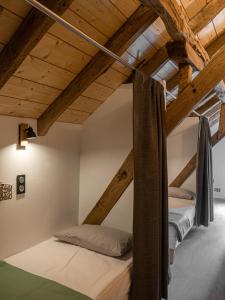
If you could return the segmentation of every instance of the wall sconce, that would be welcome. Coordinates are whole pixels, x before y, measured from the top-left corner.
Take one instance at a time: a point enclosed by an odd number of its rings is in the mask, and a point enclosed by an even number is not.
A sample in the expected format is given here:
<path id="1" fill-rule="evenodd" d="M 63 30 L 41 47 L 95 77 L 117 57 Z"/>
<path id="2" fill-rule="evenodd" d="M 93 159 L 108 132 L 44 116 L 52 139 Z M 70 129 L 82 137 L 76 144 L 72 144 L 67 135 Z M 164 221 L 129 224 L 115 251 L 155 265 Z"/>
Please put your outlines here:
<path id="1" fill-rule="evenodd" d="M 28 141 L 31 140 L 35 139 L 37 136 L 32 127 L 27 124 L 20 124 L 19 127 L 19 139 L 18 148 L 21 149 L 26 149 L 24 148 L 28 145 Z"/>

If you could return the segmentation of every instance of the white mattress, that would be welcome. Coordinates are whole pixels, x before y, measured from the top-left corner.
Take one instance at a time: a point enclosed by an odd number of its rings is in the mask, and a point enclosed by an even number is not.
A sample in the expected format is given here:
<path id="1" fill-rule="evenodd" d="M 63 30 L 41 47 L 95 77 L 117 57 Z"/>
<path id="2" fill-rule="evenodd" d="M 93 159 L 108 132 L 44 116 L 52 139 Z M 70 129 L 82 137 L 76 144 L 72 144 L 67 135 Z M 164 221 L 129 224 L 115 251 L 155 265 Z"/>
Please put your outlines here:
<path id="1" fill-rule="evenodd" d="M 130 254 L 120 259 L 105 256 L 83 248 L 68 244 L 59 242 L 52 238 L 16 255 L 12 256 L 5 260 L 7 263 L 31 273 L 54 281 L 84 294 L 93 299 L 100 300 L 127 300 L 130 283 L 130 274 L 132 263 L 132 259 Z"/>
<path id="2" fill-rule="evenodd" d="M 195 209 L 196 201 L 195 199 L 191 200 L 184 199 L 171 197 L 168 197 L 169 209 L 174 208 L 182 208 L 184 209 L 184 213 L 189 219 L 191 223 L 191 229 L 194 224 L 195 214 Z M 169 248 L 172 249 L 176 249 L 180 243 L 178 239 L 178 236 L 176 228 L 171 224 L 169 224 Z"/>

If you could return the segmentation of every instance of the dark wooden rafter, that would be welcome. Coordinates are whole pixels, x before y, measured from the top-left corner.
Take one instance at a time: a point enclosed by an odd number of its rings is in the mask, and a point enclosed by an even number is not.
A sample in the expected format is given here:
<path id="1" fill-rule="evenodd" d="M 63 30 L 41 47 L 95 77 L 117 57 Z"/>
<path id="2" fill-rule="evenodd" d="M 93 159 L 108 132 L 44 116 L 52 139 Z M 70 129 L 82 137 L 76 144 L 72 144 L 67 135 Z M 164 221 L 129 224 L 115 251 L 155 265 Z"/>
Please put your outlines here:
<path id="1" fill-rule="evenodd" d="M 3 49 L 0 54 L 0 89 L 5 84 L 18 68 L 27 56 L 54 23 L 54 21 L 44 14 L 40 12 L 34 8 L 32 8 L 8 43 Z M 72 2 L 74 0 L 41 0 L 40 2 L 59 15 L 62 15 Z"/>
<path id="2" fill-rule="evenodd" d="M 166 123 L 167 135 L 169 135 L 174 128 L 181 123 L 184 118 L 188 115 L 196 104 L 206 96 L 211 89 L 223 78 L 225 70 L 225 45 L 214 57 L 209 63 L 192 82 L 189 83 L 180 94 L 177 99 L 172 102 L 169 108 L 166 113 Z M 104 193 L 103 195 L 89 214 L 83 223 L 96 224 L 101 224 L 111 210 L 117 202 L 122 194 L 126 189 L 129 185 L 133 177 L 133 152 L 131 152 L 123 164 L 130 165 L 129 172 L 124 173 L 124 177 L 120 182 L 120 189 L 114 196 L 113 192 L 116 188 L 117 190 L 115 176 L 107 188 L 107 192 L 110 197 L 107 197 Z M 213 77 L 207 75 L 214 73 Z M 121 168 L 116 174 L 120 174 Z M 129 179 L 127 182 L 127 177 Z"/>
<path id="3" fill-rule="evenodd" d="M 99 51 L 84 68 L 55 100 L 39 118 L 37 123 L 38 127 L 38 135 L 45 135 L 51 126 L 60 116 L 89 86 L 113 64 L 115 60 L 111 57 L 103 52 Z M 122 55 L 145 30 L 156 20 L 158 16 L 153 10 L 143 6 L 140 6 L 133 14 L 104 46 L 118 55 Z"/>
<path id="4" fill-rule="evenodd" d="M 58 118 L 80 95 L 90 84 L 103 73 L 94 71 L 94 74 L 90 73 L 94 67 L 89 64 L 90 69 L 87 67 L 82 71 L 50 106 L 42 115 L 38 120 L 38 130 L 40 135 L 44 135 L 48 130 L 51 126 Z M 168 55 L 165 55 L 165 49 L 162 48 L 157 56 L 158 60 L 151 60 L 151 63 L 146 64 L 146 70 L 151 70 L 152 69 L 154 73 L 159 67 L 165 63 L 168 58 Z M 138 26 L 141 18 L 138 11 L 144 8 L 139 8 L 136 12 L 137 17 L 132 16 L 130 19 L 132 21 L 132 25 L 130 21 L 129 29 L 133 26 Z M 155 14 L 152 10 L 149 13 L 149 21 L 153 21 L 157 18 L 157 14 Z M 115 52 L 113 47 L 115 43 L 110 43 L 105 45 L 111 50 Z M 207 15 L 209 20 L 214 17 L 213 12 Z M 85 77 L 86 85 L 84 85 L 82 78 Z M 118 45 L 124 41 L 118 39 Z M 125 26 L 123 26 L 119 32 L 122 32 Z M 154 67 L 150 66 L 153 61 L 154 63 Z M 96 66 L 96 70 L 99 71 L 97 64 Z M 92 65 L 97 63 L 93 61 Z M 108 68 L 105 67 L 103 72 Z M 128 20 L 126 24 L 129 24 L 129 20 Z M 142 21 L 146 20 L 144 17 Z M 135 37 L 139 35 L 134 34 Z M 116 35 L 114 35 L 115 39 L 116 41 Z M 160 55 L 162 60 L 159 59 Z M 90 80 L 91 77 L 94 80 Z M 150 26 L 151 22 L 148 23 Z M 193 42 L 195 45 L 196 41 Z M 147 15 L 145 13 L 145 18 Z M 141 30 L 138 32 L 141 33 Z M 76 88 L 73 86 L 76 85 Z M 113 37 L 111 40 L 113 41 Z M 119 52 L 116 53 L 119 54 Z M 98 75 L 95 74 L 98 73 Z"/>

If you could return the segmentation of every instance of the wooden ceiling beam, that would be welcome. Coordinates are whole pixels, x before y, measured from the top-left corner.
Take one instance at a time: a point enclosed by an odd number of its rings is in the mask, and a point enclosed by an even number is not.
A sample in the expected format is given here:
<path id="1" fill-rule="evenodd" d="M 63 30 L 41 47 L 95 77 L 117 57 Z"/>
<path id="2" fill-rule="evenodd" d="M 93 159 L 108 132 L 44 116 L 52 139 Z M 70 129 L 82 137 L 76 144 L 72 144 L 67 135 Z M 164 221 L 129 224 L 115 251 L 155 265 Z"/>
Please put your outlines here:
<path id="1" fill-rule="evenodd" d="M 212 0 L 208 2 L 206 6 L 205 6 L 190 20 L 189 25 L 193 32 L 200 32 L 203 28 L 207 26 L 210 21 L 220 13 L 225 7 L 225 1 L 223 0 Z"/>
<path id="2" fill-rule="evenodd" d="M 205 64 L 203 60 L 197 53 L 190 45 L 187 41 L 183 40 L 179 41 L 172 41 L 167 43 L 166 46 L 169 58 L 178 64 L 183 64 L 187 63 L 192 65 L 195 69 L 200 70 L 204 69 Z"/>
<path id="3" fill-rule="evenodd" d="M 89 85 L 87 80 L 85 86 L 84 83 L 81 79 L 83 78 L 88 79 L 92 77 L 86 74 L 91 74 L 90 69 L 91 71 L 93 66 L 89 68 L 87 66 L 62 93 L 53 103 L 42 115 L 38 120 L 38 130 L 40 135 L 44 135 L 50 127 L 67 108 L 70 104 L 74 102 L 86 88 L 99 76 L 100 72 L 96 75 L 97 72 L 94 72 L 92 78 L 94 79 L 89 81 Z M 168 60 L 168 55 L 167 55 L 164 47 L 158 51 L 159 53 L 154 56 L 155 61 L 151 59 L 149 63 L 146 63 L 145 69 L 148 74 L 152 69 L 152 74 L 162 65 Z M 135 24 L 139 19 L 137 16 L 135 20 L 134 14 L 129 20 L 133 20 L 133 25 L 128 19 L 127 23 L 129 27 L 135 26 Z M 157 18 L 157 14 L 152 11 L 149 14 L 149 20 L 153 22 Z M 114 44 L 109 42 L 109 47 L 113 52 L 113 47 L 110 47 Z M 77 88 L 73 89 L 72 87 L 77 84 Z M 212 15 L 208 15 L 209 20 Z M 114 40 L 117 39 L 114 34 Z M 96 70 L 98 69 L 98 65 L 96 65 Z M 144 8 L 139 8 L 140 11 Z M 138 15 L 138 10 L 135 14 Z M 118 37 L 118 44 L 120 42 Z M 95 61 L 98 56 L 94 58 Z M 134 36 L 137 37 L 136 33 Z M 143 17 L 143 22 L 145 19 Z M 147 24 L 150 25 L 150 22 Z M 111 40 L 113 41 L 113 37 Z M 106 43 L 106 47 L 108 46 Z"/>
<path id="4" fill-rule="evenodd" d="M 167 137 L 173 129 L 182 122 L 182 121 L 193 108 L 221 79 L 224 75 L 225 69 L 225 46 L 224 46 L 194 80 L 187 85 L 179 95 L 177 99 L 172 102 L 169 109 L 166 112 L 166 121 Z M 133 178 L 133 152 L 132 150 L 117 173 L 108 186 L 106 190 L 85 220 L 84 223 L 93 224 L 101 224 L 129 185 Z M 213 73 L 215 76 L 208 76 Z M 129 166 L 125 168 L 124 166 Z"/>
<path id="5" fill-rule="evenodd" d="M 192 31 L 188 24 L 188 20 L 185 11 L 182 6 L 178 4 L 176 0 L 171 1 L 163 0 L 142 0 L 143 3 L 148 6 L 155 10 L 156 13 L 160 16 L 164 23 L 169 34 L 174 41 L 182 40 L 186 40 L 202 59 L 204 63 L 208 63 L 209 59 L 208 53 L 206 52 L 199 39 Z"/>
<path id="6" fill-rule="evenodd" d="M 206 50 L 210 57 L 214 57 L 212 56 L 216 54 L 216 53 L 225 43 L 225 31 L 221 36 L 212 42 L 207 46 Z M 167 81 L 167 87 L 170 92 L 172 90 L 178 85 L 179 81 L 179 72 L 177 72 L 172 78 Z"/>
<path id="7" fill-rule="evenodd" d="M 65 89 L 46 110 L 38 119 L 37 123 L 38 127 L 38 135 L 45 135 L 52 125 L 69 106 L 73 104 L 76 99 L 101 75 L 116 61 L 113 58 L 103 52 L 99 51 L 85 67 L 72 81 Z M 158 16 L 153 10 L 143 6 L 140 6 L 133 14 L 104 46 L 118 55 L 122 55 L 135 41 L 157 18 Z"/>
<path id="8" fill-rule="evenodd" d="M 21 24 L 8 43 L 3 49 L 0 54 L 0 89 L 5 84 L 18 68 L 27 56 L 54 23 L 54 21 L 44 14 L 40 12 L 34 8 L 32 8 Z M 40 2 L 59 15 L 63 14 L 72 2 L 74 0 L 41 0 Z"/>
<path id="9" fill-rule="evenodd" d="M 168 108 L 166 117 L 167 123 L 167 133 L 169 134 L 176 126 L 180 121 L 190 114 L 193 107 L 201 100 L 221 81 L 224 76 L 225 70 L 225 44 L 216 54 L 208 64 L 182 92 L 175 101 L 174 100 Z"/>

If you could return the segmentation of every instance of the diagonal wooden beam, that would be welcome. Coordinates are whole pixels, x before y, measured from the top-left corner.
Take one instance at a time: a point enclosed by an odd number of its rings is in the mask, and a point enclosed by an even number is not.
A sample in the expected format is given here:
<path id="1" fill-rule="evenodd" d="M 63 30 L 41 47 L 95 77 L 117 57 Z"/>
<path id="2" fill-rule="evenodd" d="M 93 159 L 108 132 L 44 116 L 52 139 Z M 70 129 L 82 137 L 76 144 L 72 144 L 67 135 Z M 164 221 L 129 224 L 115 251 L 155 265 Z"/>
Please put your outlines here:
<path id="1" fill-rule="evenodd" d="M 207 5 L 202 8 L 199 13 L 192 18 L 189 23 L 189 25 L 193 32 L 198 32 L 202 30 L 209 22 L 225 8 L 225 1 L 223 0 L 212 0 L 208 2 Z"/>
<path id="2" fill-rule="evenodd" d="M 173 129 L 182 122 L 182 121 L 186 116 L 200 100 L 212 90 L 215 85 L 223 78 L 225 70 L 225 45 L 214 57 L 205 68 L 200 73 L 180 94 L 177 99 L 172 102 L 166 113 L 166 121 L 167 137 Z M 117 202 L 122 194 L 129 185 L 133 177 L 133 150 L 122 165 L 130 165 L 124 174 L 123 178 L 120 176 L 120 185 L 117 187 L 116 178 L 115 176 L 107 188 L 107 189 L 85 220 L 84 223 L 95 224 L 101 224 L 111 210 Z M 117 173 L 118 175 L 123 169 L 122 167 Z M 213 76 L 209 76 L 209 74 L 214 74 Z"/>
<path id="3" fill-rule="evenodd" d="M 170 184 L 170 186 L 175 187 L 180 187 L 194 171 L 196 168 L 197 158 L 197 154 L 195 154 L 187 164 L 177 176 Z M 224 134 L 219 134 L 219 131 L 217 131 L 212 137 L 212 145 L 215 146 L 218 142 L 224 138 L 225 134 L 225 132 L 222 133 Z"/>
<path id="4" fill-rule="evenodd" d="M 33 49 L 54 23 L 55 22 L 48 17 L 34 8 L 32 8 L 8 43 L 3 49 L 0 54 L 0 90 L 18 68 L 20 65 L 31 51 Z M 41 0 L 40 2 L 56 13 L 62 15 L 72 2 L 74 0 Z"/>
<path id="5" fill-rule="evenodd" d="M 225 105 L 223 102 L 221 105 L 220 117 L 219 126 L 218 133 L 218 137 L 220 138 L 225 135 Z"/>
<path id="6" fill-rule="evenodd" d="M 40 135 L 44 135 L 50 127 L 67 108 L 79 97 L 83 90 L 85 90 L 88 86 L 88 79 L 91 84 L 90 76 L 92 76 L 93 81 L 100 75 L 93 76 L 89 74 L 93 73 L 90 73 L 88 68 L 85 68 L 86 72 L 81 72 L 76 78 L 65 90 L 53 103 L 43 114 L 38 120 L 38 130 Z M 162 65 L 167 61 L 168 57 L 165 53 L 166 49 L 161 48 L 159 54 L 154 57 L 157 57 L 155 61 L 151 60 L 146 66 L 146 71 L 153 70 L 152 73 L 153 73 Z M 138 15 L 138 11 L 136 11 L 137 17 L 130 18 L 130 22 L 127 23 L 129 28 L 133 26 L 138 26 L 140 21 Z M 153 21 L 158 17 L 152 10 L 149 14 L 149 21 Z M 86 84 L 84 89 L 84 82 L 81 80 L 83 75 L 86 80 Z M 211 17 L 212 19 L 212 14 L 208 15 L 209 21 Z M 73 88 L 73 85 L 77 85 L 77 88 Z M 111 47 L 112 43 L 109 43 L 109 48 Z M 142 21 L 145 21 L 146 14 Z M 134 32 L 134 37 L 138 36 Z M 96 65 L 96 70 L 98 70 L 98 65 Z M 114 50 L 113 46 L 110 50 Z M 152 23 L 150 22 L 147 24 L 149 25 Z M 118 45 L 120 41 L 118 38 Z M 160 62 L 160 55 L 162 60 Z M 97 74 L 95 71 L 93 75 Z M 101 72 L 98 73 L 101 75 Z M 138 8 L 141 10 L 142 8 Z"/>
<path id="7" fill-rule="evenodd" d="M 114 59 L 108 55 L 100 51 L 99 51 L 85 67 L 57 98 L 38 119 L 37 125 L 38 127 L 38 135 L 45 135 L 51 126 L 59 117 L 88 87 L 114 63 Z M 134 13 L 125 23 L 104 46 L 118 55 L 122 55 L 145 30 L 156 20 L 158 16 L 153 10 L 143 6 L 140 6 Z"/>

